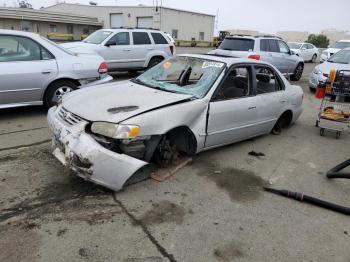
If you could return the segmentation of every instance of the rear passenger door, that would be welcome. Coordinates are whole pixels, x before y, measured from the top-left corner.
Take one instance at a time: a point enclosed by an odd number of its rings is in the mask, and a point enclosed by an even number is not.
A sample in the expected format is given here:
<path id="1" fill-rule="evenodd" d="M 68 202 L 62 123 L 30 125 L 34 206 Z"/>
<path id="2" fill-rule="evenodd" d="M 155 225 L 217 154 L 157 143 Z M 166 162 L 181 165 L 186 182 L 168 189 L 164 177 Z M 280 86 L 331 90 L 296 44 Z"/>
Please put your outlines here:
<path id="1" fill-rule="evenodd" d="M 279 66 L 280 61 L 279 52 L 278 46 L 276 40 L 266 39 L 261 39 L 260 42 L 260 47 L 262 59 L 264 61 L 274 65 L 275 66 L 279 69 L 280 65 Z"/>
<path id="2" fill-rule="evenodd" d="M 260 131 L 264 133 L 269 133 L 272 129 L 278 119 L 284 111 L 287 105 L 287 101 L 284 90 L 285 88 L 282 80 L 274 69 L 266 65 L 256 65 L 254 68 L 255 72 L 255 76 L 256 96 L 258 100 L 257 104 L 258 120 L 257 120 Z"/>
<path id="3" fill-rule="evenodd" d="M 139 68 L 143 68 L 147 66 L 146 64 L 147 56 L 148 52 L 154 50 L 154 47 L 151 41 L 151 40 L 150 36 L 148 32 L 143 32 L 135 31 L 137 32 L 132 32 L 132 37 L 133 41 L 132 50 L 130 54 L 130 56 L 132 63 L 132 67 Z"/>

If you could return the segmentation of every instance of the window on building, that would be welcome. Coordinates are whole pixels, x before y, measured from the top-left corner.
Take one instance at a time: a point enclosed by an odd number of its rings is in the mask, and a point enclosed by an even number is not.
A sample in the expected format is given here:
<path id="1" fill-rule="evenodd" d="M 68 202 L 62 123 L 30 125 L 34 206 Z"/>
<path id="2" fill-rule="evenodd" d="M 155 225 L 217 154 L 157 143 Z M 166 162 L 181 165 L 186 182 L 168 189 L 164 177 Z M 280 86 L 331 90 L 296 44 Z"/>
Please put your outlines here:
<path id="1" fill-rule="evenodd" d="M 156 44 L 168 44 L 168 42 L 164 37 L 162 34 L 158 33 L 151 33 L 152 36 L 155 43 Z"/>
<path id="2" fill-rule="evenodd" d="M 283 85 L 280 79 L 277 75 L 271 68 L 264 66 L 257 66 L 255 67 L 256 73 L 256 79 L 257 95 L 262 94 L 274 92 L 278 91 L 283 90 Z"/>
<path id="3" fill-rule="evenodd" d="M 24 61 L 29 61 L 46 60 L 54 58 L 47 50 L 32 40 L 28 38 L 24 37 L 10 36 L 0 36 L 0 62 Z"/>
<path id="4" fill-rule="evenodd" d="M 147 32 L 134 32 L 132 33 L 133 35 L 133 41 L 134 45 L 150 45 L 151 43 L 150 37 L 149 36 Z"/>
<path id="5" fill-rule="evenodd" d="M 67 27 L 67 33 L 70 34 L 74 34 L 74 26 L 72 24 L 68 24 Z"/>
<path id="6" fill-rule="evenodd" d="M 57 33 L 57 25 L 51 24 L 49 26 L 49 33 Z"/>
<path id="7" fill-rule="evenodd" d="M 204 32 L 200 32 L 199 35 L 199 41 L 204 41 L 205 33 Z"/>
<path id="8" fill-rule="evenodd" d="M 85 35 L 89 35 L 90 33 L 90 32 L 89 28 L 83 28 L 83 34 Z"/>
<path id="9" fill-rule="evenodd" d="M 33 31 L 31 30 L 32 28 L 32 23 L 29 21 L 21 21 L 20 26 L 21 30 L 24 31 Z"/>
<path id="10" fill-rule="evenodd" d="M 173 29 L 172 32 L 172 36 L 174 39 L 178 39 L 178 30 L 177 29 Z"/>

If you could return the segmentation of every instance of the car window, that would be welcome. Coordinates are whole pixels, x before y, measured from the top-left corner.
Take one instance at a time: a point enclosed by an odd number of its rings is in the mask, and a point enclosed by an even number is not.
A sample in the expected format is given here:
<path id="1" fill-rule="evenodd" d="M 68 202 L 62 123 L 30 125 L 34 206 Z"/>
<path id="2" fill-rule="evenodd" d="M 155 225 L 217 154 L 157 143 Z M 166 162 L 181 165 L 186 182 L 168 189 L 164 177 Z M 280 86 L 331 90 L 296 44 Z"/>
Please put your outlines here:
<path id="1" fill-rule="evenodd" d="M 227 100 L 246 97 L 250 94 L 250 67 L 238 67 L 233 69 L 227 74 L 226 78 L 217 91 L 213 101 L 218 101 Z"/>
<path id="2" fill-rule="evenodd" d="M 308 44 L 307 47 L 309 49 L 314 49 L 314 46 L 312 44 Z"/>
<path id="3" fill-rule="evenodd" d="M 330 47 L 333 48 L 342 49 L 349 48 L 350 46 L 350 42 L 336 42 L 335 44 Z"/>
<path id="4" fill-rule="evenodd" d="M 255 66 L 256 77 L 256 81 L 257 95 L 279 91 L 284 89 L 283 85 L 281 80 L 273 70 L 269 67 L 263 66 Z"/>
<path id="5" fill-rule="evenodd" d="M 42 47 L 37 43 L 29 38 L 16 36 L 0 36 L 0 62 L 21 61 L 32 61 L 52 59 L 52 55 L 49 53 Z"/>
<path id="6" fill-rule="evenodd" d="M 93 33 L 83 40 L 83 42 L 93 44 L 100 44 L 105 40 L 114 32 L 111 31 L 99 30 Z"/>
<path id="7" fill-rule="evenodd" d="M 253 39 L 235 38 L 225 38 L 224 40 L 219 47 L 219 49 L 233 51 L 253 51 L 255 42 Z"/>
<path id="8" fill-rule="evenodd" d="M 262 51 L 269 52 L 269 45 L 268 40 L 264 39 L 263 38 L 260 42 L 260 50 Z"/>
<path id="9" fill-rule="evenodd" d="M 268 39 L 269 47 L 269 51 L 272 52 L 278 52 L 276 53 L 280 52 L 279 47 L 277 41 L 278 40 L 274 40 L 270 39 L 269 41 Z"/>
<path id="10" fill-rule="evenodd" d="M 350 64 L 350 50 L 342 50 L 338 52 L 331 57 L 330 58 L 327 62 L 331 63 L 346 64 Z"/>
<path id="11" fill-rule="evenodd" d="M 151 41 L 147 32 L 135 32 L 131 33 L 133 34 L 133 41 L 134 45 L 150 45 L 151 43 Z"/>
<path id="12" fill-rule="evenodd" d="M 118 33 L 112 37 L 109 41 L 115 41 L 116 45 L 130 45 L 130 37 L 128 32 L 120 32 L 122 33 Z"/>
<path id="13" fill-rule="evenodd" d="M 296 43 L 288 43 L 289 47 L 292 49 L 301 49 L 302 44 Z"/>
<path id="14" fill-rule="evenodd" d="M 285 42 L 281 41 L 278 41 L 278 42 L 280 53 L 290 54 L 290 50 L 288 46 Z"/>
<path id="15" fill-rule="evenodd" d="M 198 98 L 204 97 L 218 78 L 226 66 L 226 64 L 222 62 L 214 61 L 201 58 L 188 57 L 184 56 L 177 57 L 173 57 L 153 67 L 135 79 L 134 82 L 153 88 L 176 93 L 188 94 Z"/>
<path id="16" fill-rule="evenodd" d="M 168 44 L 168 42 L 164 37 L 162 34 L 158 33 L 151 33 L 153 39 L 156 45 L 157 44 Z"/>

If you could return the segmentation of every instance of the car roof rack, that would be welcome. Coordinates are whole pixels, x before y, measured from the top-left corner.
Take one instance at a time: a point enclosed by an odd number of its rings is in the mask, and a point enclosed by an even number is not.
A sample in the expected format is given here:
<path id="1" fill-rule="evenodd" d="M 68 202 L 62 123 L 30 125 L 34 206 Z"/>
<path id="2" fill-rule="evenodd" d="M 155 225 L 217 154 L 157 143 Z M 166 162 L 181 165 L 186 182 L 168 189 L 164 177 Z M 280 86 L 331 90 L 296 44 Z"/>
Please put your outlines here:
<path id="1" fill-rule="evenodd" d="M 149 30 L 153 30 L 160 31 L 160 29 L 153 28 L 141 27 L 113 27 L 110 29 L 131 29 L 129 30 L 136 29 L 140 29 Z"/>
<path id="2" fill-rule="evenodd" d="M 257 38 L 275 38 L 283 40 L 283 38 L 275 35 L 258 35 L 254 37 Z"/>
<path id="3" fill-rule="evenodd" d="M 235 36 L 242 37 L 255 37 L 253 35 L 243 34 L 232 34 L 225 36 L 229 38 L 230 37 L 237 37 Z"/>

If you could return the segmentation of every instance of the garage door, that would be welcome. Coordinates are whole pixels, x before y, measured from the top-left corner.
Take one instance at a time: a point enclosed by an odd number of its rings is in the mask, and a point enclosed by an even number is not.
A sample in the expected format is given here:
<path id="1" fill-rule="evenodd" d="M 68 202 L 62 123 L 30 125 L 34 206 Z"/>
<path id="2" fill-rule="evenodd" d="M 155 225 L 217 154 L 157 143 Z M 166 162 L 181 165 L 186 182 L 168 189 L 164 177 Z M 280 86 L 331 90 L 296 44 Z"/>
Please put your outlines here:
<path id="1" fill-rule="evenodd" d="M 137 27 L 142 28 L 153 28 L 153 17 L 138 17 L 137 20 Z"/>
<path id="2" fill-rule="evenodd" d="M 112 28 L 118 28 L 123 27 L 123 14 L 110 14 L 111 29 Z"/>

